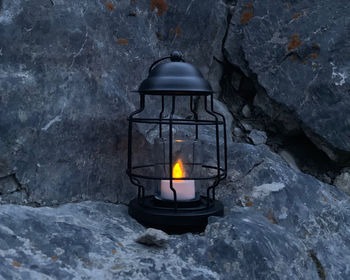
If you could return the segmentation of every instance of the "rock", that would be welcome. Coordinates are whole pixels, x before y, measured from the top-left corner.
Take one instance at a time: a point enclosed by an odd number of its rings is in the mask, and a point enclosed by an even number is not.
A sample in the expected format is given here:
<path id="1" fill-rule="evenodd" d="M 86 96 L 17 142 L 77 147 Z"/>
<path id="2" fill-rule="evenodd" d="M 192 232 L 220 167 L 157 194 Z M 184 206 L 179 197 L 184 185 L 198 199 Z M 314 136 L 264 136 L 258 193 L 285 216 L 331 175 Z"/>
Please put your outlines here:
<path id="1" fill-rule="evenodd" d="M 233 135 L 237 137 L 240 137 L 244 135 L 243 131 L 238 127 L 234 127 L 233 131 Z"/>
<path id="2" fill-rule="evenodd" d="M 258 145 L 265 144 L 267 139 L 267 136 L 265 132 L 263 131 L 253 129 L 248 135 L 248 138 L 252 141 L 254 145 Z"/>
<path id="3" fill-rule="evenodd" d="M 330 2 L 326 0 L 316 2 L 309 0 L 305 1 L 272 3 L 266 0 L 254 0 L 250 2 L 239 0 L 235 6 L 224 47 L 224 54 L 230 63 L 241 70 L 244 74 L 257 82 L 266 92 L 269 99 L 288 109 L 293 115 L 309 138 L 332 159 L 340 162 L 344 162 L 350 159 L 350 95 L 348 94 L 350 86 L 349 72 L 350 50 L 347 45 L 349 34 L 347 27 L 349 23 L 348 12 L 349 7 L 347 1 Z"/>
<path id="4" fill-rule="evenodd" d="M 132 1 L 128 0 L 114 1 L 84 1 L 74 2 L 39 0 L 28 1 L 20 0 L 3 0 L 0 6 L 0 87 L 1 94 L 0 127 L 0 178 L 15 174 L 21 189 L 26 189 L 28 196 L 22 196 L 30 203 L 46 205 L 91 199 L 118 202 L 128 202 L 136 190 L 125 173 L 127 154 L 127 117 L 138 105 L 138 95 L 129 91 L 136 89 L 147 74 L 148 67 L 155 60 L 168 55 L 175 49 L 182 51 L 186 60 L 198 67 L 207 78 L 216 83 L 221 71 L 212 70 L 220 67 L 213 57 L 221 58 L 221 46 L 226 27 L 226 5 L 216 1 Z M 150 148 L 144 135 L 138 134 L 135 153 L 140 154 Z M 8 195 L 3 195 L 1 200 L 9 202 Z"/>
<path id="5" fill-rule="evenodd" d="M 292 155 L 292 154 L 285 150 L 283 150 L 278 153 L 286 162 L 287 162 L 290 167 L 296 170 L 300 171 L 300 169 L 299 169 L 297 164 L 293 156 Z"/>
<path id="6" fill-rule="evenodd" d="M 8 175 L 10 176 L 2 177 L 0 179 L 0 194 L 7 194 L 12 193 L 16 191 L 18 187 L 18 184 L 14 175 Z"/>
<path id="7" fill-rule="evenodd" d="M 245 105 L 242 109 L 242 113 L 245 118 L 250 118 L 251 116 L 251 111 L 248 105 Z"/>
<path id="8" fill-rule="evenodd" d="M 253 128 L 252 125 L 244 121 L 242 121 L 240 122 L 243 127 L 246 131 L 250 131 L 254 129 Z"/>
<path id="9" fill-rule="evenodd" d="M 349 197 L 337 188 L 323 183 L 310 176 L 288 167 L 284 160 L 272 152 L 264 145 L 255 146 L 242 143 L 230 142 L 228 147 L 229 173 L 226 181 L 218 186 L 217 196 L 225 204 L 225 217 L 211 217 L 205 232 L 201 235 L 195 234 L 172 235 L 167 242 L 167 247 L 147 246 L 135 243 L 136 239 L 145 233 L 145 229 L 127 214 L 126 206 L 99 202 L 70 203 L 56 207 L 44 207 L 34 208 L 26 206 L 10 205 L 0 205 L 0 275 L 6 279 L 25 278 L 29 280 L 43 278 L 150 279 L 159 279 L 159 275 L 167 279 L 319 279 L 348 279 L 350 274 L 347 269 L 350 258 L 350 246 L 348 242 L 350 227 Z M 245 201 L 245 207 L 238 206 L 241 199 Z"/>
<path id="10" fill-rule="evenodd" d="M 42 279 L 142 279 L 159 279 L 160 274 L 167 279 L 193 279 L 198 276 L 202 279 L 217 279 L 217 274 L 204 265 L 194 265 L 174 254 L 176 247 L 176 242 L 168 249 L 160 250 L 156 247 L 146 247 L 133 241 L 143 232 L 144 228 L 127 215 L 127 206 L 95 202 L 84 202 L 82 203 L 67 204 L 56 208 L 34 208 L 23 206 L 6 205 L 0 206 L 0 230 L 2 238 L 0 244 L 0 276 L 5 279 L 25 279 L 29 280 Z M 177 237 L 177 243 L 181 242 Z"/>
<path id="11" fill-rule="evenodd" d="M 136 242 L 147 245 L 154 245 L 160 247 L 166 247 L 169 237 L 165 232 L 152 228 L 148 228 L 147 230 L 136 239 Z"/>
<path id="12" fill-rule="evenodd" d="M 346 168 L 342 170 L 340 174 L 336 177 L 334 181 L 334 185 L 341 189 L 342 190 L 346 193 L 350 195 L 350 168 Z"/>
<path id="13" fill-rule="evenodd" d="M 261 213 L 270 224 L 284 230 L 288 234 L 292 233 L 294 240 L 302 241 L 304 248 L 296 246 L 308 254 L 304 260 L 305 267 L 309 267 L 308 260 L 312 261 L 320 279 L 347 279 L 350 275 L 346 268 L 350 258 L 350 247 L 346 241 L 349 235 L 350 226 L 348 202 L 350 197 L 335 187 L 321 182 L 311 176 L 290 168 L 283 160 L 269 150 L 265 145 L 253 146 L 242 143 L 230 145 L 228 157 L 230 169 L 227 186 L 218 188 L 218 197 L 224 202 L 226 211 L 224 219 L 230 219 L 237 215 L 236 210 L 241 200 L 249 201 L 245 206 L 251 211 Z M 286 279 L 305 279 L 302 275 L 294 270 L 297 274 L 293 277 L 286 275 Z M 222 236 L 229 236 L 224 231 L 225 226 L 221 225 L 221 229 L 216 232 Z M 260 275 L 255 275 L 256 279 L 265 278 Z M 235 199 L 231 199 L 234 192 Z M 335 257 L 334 253 L 342 257 Z M 310 277 L 310 279 L 317 279 L 317 277 Z M 234 175 L 231 180 L 231 171 Z M 248 229 L 245 233 L 251 233 Z M 278 279 L 285 276 L 277 276 Z M 240 235 L 236 234 L 238 240 Z M 236 228 L 240 227 L 235 223 Z M 247 217 L 247 222 L 251 220 Z M 228 240 L 226 244 L 231 244 Z M 227 221 L 226 225 L 231 224 Z"/>
<path id="14" fill-rule="evenodd" d="M 317 279 L 318 277 L 316 270 L 311 258 L 308 255 L 306 246 L 283 228 L 268 221 L 263 215 L 259 214 L 248 208 L 242 209 L 236 208 L 232 215 L 227 215 L 222 219 L 214 218 L 210 218 L 211 222 L 207 228 L 204 240 L 194 239 L 184 251 L 181 255 L 187 254 L 197 261 L 202 261 L 208 265 L 221 276 L 217 279 Z M 199 254 L 190 248 L 205 248 L 203 253 Z"/>

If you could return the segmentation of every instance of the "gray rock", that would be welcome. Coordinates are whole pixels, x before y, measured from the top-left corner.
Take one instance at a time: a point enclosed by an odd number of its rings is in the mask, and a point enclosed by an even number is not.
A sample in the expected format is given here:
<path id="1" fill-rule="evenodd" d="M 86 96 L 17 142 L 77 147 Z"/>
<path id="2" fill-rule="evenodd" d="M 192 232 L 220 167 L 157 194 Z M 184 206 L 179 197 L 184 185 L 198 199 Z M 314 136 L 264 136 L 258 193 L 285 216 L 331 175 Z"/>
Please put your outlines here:
<path id="1" fill-rule="evenodd" d="M 226 57 L 230 63 L 238 67 L 248 77 L 256 77 L 258 82 L 265 90 L 269 98 L 275 102 L 281 104 L 293 113 L 295 119 L 301 122 L 301 127 L 314 143 L 334 160 L 342 161 L 350 158 L 350 95 L 348 94 L 350 86 L 349 72 L 350 50 L 347 44 L 349 37 L 348 27 L 350 23 L 350 19 L 347 15 L 350 8 L 348 1 L 341 1 L 331 2 L 326 0 L 316 1 L 311 0 L 301 1 L 281 2 L 277 3 L 265 0 L 254 0 L 249 2 L 240 0 L 236 3 L 224 48 Z"/>
<path id="2" fill-rule="evenodd" d="M 240 122 L 243 127 L 246 131 L 250 131 L 254 129 L 253 128 L 252 125 L 244 121 L 242 121 Z"/>
<path id="3" fill-rule="evenodd" d="M 28 280 L 41 279 L 156 279 L 164 278 L 169 279 L 194 279 L 198 277 L 202 279 L 217 279 L 217 274 L 204 265 L 194 265 L 174 254 L 176 242 L 169 249 L 161 250 L 156 247 L 147 247 L 134 242 L 135 238 L 143 232 L 144 228 L 128 216 L 126 206 L 92 202 L 69 204 L 55 208 L 34 208 L 10 205 L 0 206 L 0 231 L 2 237 L 0 243 L 0 279 L 24 279 Z"/>
<path id="4" fill-rule="evenodd" d="M 33 208 L 26 206 L 4 205 L 0 206 L 0 231 L 2 237 L 0 243 L 0 275 L 5 279 L 25 278 L 29 280 L 41 278 L 66 279 L 86 278 L 117 279 L 252 279 L 348 279 L 350 275 L 347 268 L 350 261 L 350 246 L 348 240 L 350 226 L 349 197 L 335 187 L 322 183 L 314 178 L 292 169 L 278 156 L 274 154 L 264 145 L 256 146 L 240 143 L 230 143 L 228 148 L 229 154 L 229 173 L 226 182 L 218 186 L 217 195 L 225 205 L 225 217 L 210 217 L 206 231 L 201 235 L 186 234 L 182 235 L 174 235 L 169 239 L 167 248 L 150 247 L 135 243 L 135 239 L 144 233 L 145 229 L 128 215 L 126 206 L 97 202 L 71 203 L 54 208 L 45 207 Z M 246 201 L 244 207 L 239 206 L 242 200 Z"/>
<path id="5" fill-rule="evenodd" d="M 350 275 L 346 268 L 350 258 L 350 247 L 347 242 L 350 226 L 350 215 L 348 206 L 349 197 L 337 188 L 320 182 L 313 177 L 292 169 L 280 158 L 269 150 L 265 145 L 253 146 L 241 143 L 229 146 L 230 170 L 226 187 L 218 190 L 218 195 L 225 204 L 227 209 L 226 216 L 234 215 L 235 205 L 242 205 L 241 201 L 245 201 L 246 207 L 260 213 L 272 224 L 285 229 L 288 234 L 292 233 L 295 238 L 303 242 L 305 249 L 319 271 L 319 279 L 348 279 Z M 235 193 L 235 199 L 231 198 L 231 193 Z M 294 277 L 282 276 L 288 279 Z"/>
<path id="6" fill-rule="evenodd" d="M 237 137 L 240 137 L 244 135 L 244 132 L 238 127 L 234 127 L 233 131 L 233 135 Z"/>
<path id="7" fill-rule="evenodd" d="M 296 170 L 300 171 L 300 170 L 292 154 L 285 150 L 283 150 L 277 153 L 287 162 L 290 167 Z"/>
<path id="8" fill-rule="evenodd" d="M 245 118 L 250 118 L 251 116 L 251 111 L 248 105 L 245 105 L 242 109 L 242 113 Z"/>
<path id="9" fill-rule="evenodd" d="M 226 28 L 226 5 L 216 1 L 132 1 L 128 0 L 114 1 L 82 1 L 76 2 L 40 0 L 27 1 L 21 0 L 2 0 L 0 7 L 0 107 L 0 177 L 6 177 L 12 174 L 17 178 L 21 189 L 27 189 L 28 202 L 46 205 L 91 199 L 126 202 L 134 195 L 136 189 L 125 175 L 127 151 L 127 117 L 138 104 L 137 94 L 131 93 L 147 75 L 148 67 L 154 60 L 167 55 L 175 49 L 181 50 L 186 60 L 198 67 L 207 78 L 214 82 L 220 73 L 213 57 L 220 59 L 221 44 Z M 150 148 L 144 136 L 138 134 L 135 153 L 140 154 Z M 2 200 L 15 202 L 3 194 Z"/>
<path id="10" fill-rule="evenodd" d="M 263 131 L 253 129 L 248 135 L 249 139 L 251 140 L 254 145 L 258 145 L 265 144 L 267 139 L 267 136 L 265 132 Z"/>
<path id="11" fill-rule="evenodd" d="M 342 170 L 340 174 L 336 177 L 334 181 L 334 185 L 341 189 L 342 190 L 346 193 L 350 195 L 350 168 L 346 168 Z"/>
<path id="12" fill-rule="evenodd" d="M 0 180 L 0 194 L 7 194 L 15 192 L 19 186 L 19 185 L 14 175 L 9 175 L 11 176 L 1 177 Z"/>
<path id="13" fill-rule="evenodd" d="M 136 239 L 136 242 L 147 245 L 154 245 L 160 247 L 166 247 L 167 243 L 169 239 L 169 235 L 164 232 L 163 231 L 152 228 L 148 228 L 147 230 Z"/>

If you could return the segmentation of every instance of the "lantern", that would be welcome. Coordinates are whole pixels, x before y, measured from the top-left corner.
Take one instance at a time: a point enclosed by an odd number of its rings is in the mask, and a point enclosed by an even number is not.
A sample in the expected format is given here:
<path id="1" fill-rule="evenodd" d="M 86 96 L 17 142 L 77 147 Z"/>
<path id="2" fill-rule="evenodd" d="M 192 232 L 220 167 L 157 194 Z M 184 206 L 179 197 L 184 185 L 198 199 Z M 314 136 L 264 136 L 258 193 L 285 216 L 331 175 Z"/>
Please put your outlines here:
<path id="1" fill-rule="evenodd" d="M 129 116 L 128 153 L 128 162 L 127 173 L 131 181 L 138 189 L 138 196 L 129 203 L 129 214 L 143 225 L 164 230 L 169 233 L 200 232 L 204 230 L 207 224 L 209 216 L 223 216 L 223 206 L 221 202 L 215 199 L 215 188 L 226 177 L 227 163 L 225 116 L 213 110 L 213 91 L 210 85 L 193 65 L 185 62 L 180 52 L 175 51 L 170 56 L 157 60 L 150 66 L 148 78 L 143 81 L 137 91 L 140 97 L 140 107 Z M 149 138 L 149 144 L 140 144 L 139 130 Z M 169 58 L 170 62 L 160 62 Z M 140 153 L 141 145 L 145 148 Z"/>

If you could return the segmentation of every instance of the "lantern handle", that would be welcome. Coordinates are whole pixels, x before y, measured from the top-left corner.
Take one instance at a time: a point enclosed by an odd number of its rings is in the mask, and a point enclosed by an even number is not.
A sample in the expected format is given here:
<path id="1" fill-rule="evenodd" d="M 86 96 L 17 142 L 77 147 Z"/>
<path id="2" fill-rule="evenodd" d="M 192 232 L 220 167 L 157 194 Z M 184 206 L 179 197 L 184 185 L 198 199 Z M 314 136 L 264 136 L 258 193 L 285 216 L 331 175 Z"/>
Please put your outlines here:
<path id="1" fill-rule="evenodd" d="M 171 58 L 169 59 L 173 62 L 178 62 L 180 61 L 185 62 L 185 61 L 182 56 L 182 53 L 179 51 L 173 51 L 170 56 L 164 57 L 153 62 L 149 69 L 149 74 L 152 71 L 153 67 L 161 61 Z"/>

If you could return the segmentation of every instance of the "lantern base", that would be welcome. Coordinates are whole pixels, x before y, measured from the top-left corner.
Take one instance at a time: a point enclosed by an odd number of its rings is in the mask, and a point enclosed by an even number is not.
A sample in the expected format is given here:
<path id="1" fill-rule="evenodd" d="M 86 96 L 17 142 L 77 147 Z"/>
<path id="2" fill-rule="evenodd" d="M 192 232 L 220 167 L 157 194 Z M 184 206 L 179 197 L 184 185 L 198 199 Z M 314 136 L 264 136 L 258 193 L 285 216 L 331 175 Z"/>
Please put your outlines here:
<path id="1" fill-rule="evenodd" d="M 170 234 L 177 234 L 189 232 L 203 232 L 208 222 L 208 216 L 224 216 L 224 207 L 220 201 L 209 199 L 209 207 L 207 207 L 207 201 L 206 197 L 199 197 L 191 203 L 181 203 L 179 200 L 177 210 L 175 210 L 173 201 L 164 200 L 160 206 L 158 197 L 152 196 L 147 196 L 142 199 L 133 199 L 129 204 L 129 215 L 136 219 L 140 223 L 146 227 L 150 227 L 160 229 Z"/>

